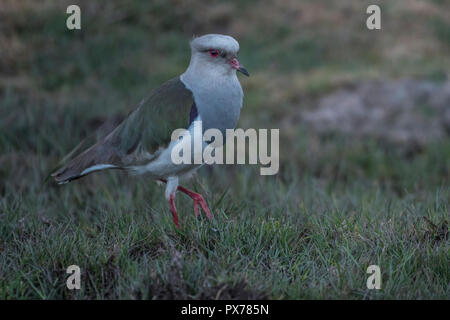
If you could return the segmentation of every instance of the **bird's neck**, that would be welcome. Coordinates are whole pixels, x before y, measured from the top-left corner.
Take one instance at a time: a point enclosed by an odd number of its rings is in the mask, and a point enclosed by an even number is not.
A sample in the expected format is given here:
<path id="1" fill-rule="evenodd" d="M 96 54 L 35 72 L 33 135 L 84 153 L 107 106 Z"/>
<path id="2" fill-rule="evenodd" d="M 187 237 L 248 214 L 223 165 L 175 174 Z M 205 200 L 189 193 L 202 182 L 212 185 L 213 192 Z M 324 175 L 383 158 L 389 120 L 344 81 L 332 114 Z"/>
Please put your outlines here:
<path id="1" fill-rule="evenodd" d="M 215 68 L 205 68 L 191 63 L 186 72 L 181 75 L 181 79 L 190 90 L 197 93 L 201 93 L 211 95 L 211 96 L 225 94 L 223 95 L 233 94 L 233 91 L 242 91 L 239 81 L 236 74 L 235 70 L 225 70 L 219 67 Z"/>
<path id="2" fill-rule="evenodd" d="M 193 92 L 195 102 L 200 116 L 203 123 L 203 129 L 216 128 L 222 131 L 226 129 L 231 129 L 235 127 L 237 123 L 242 105 L 243 94 L 242 89 L 235 72 L 221 75 L 216 72 L 200 70 L 199 68 L 193 68 L 191 64 L 187 71 L 180 76 L 181 81 L 185 84 L 187 88 Z"/>

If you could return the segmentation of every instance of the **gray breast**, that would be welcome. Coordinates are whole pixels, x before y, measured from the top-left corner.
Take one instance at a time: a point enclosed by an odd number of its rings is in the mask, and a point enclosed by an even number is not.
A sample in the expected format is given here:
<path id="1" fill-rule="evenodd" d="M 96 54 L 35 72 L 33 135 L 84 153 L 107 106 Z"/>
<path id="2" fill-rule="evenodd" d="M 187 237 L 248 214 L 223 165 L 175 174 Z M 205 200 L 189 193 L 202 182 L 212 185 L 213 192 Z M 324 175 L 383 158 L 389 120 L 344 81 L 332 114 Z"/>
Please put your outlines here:
<path id="1" fill-rule="evenodd" d="M 187 83 L 183 78 L 182 80 L 193 93 L 194 98 L 198 113 L 202 121 L 203 131 L 213 128 L 218 129 L 225 135 L 225 129 L 235 129 L 238 121 L 243 100 L 243 92 L 240 84 L 236 76 L 225 77 L 220 81 L 198 83 Z"/>

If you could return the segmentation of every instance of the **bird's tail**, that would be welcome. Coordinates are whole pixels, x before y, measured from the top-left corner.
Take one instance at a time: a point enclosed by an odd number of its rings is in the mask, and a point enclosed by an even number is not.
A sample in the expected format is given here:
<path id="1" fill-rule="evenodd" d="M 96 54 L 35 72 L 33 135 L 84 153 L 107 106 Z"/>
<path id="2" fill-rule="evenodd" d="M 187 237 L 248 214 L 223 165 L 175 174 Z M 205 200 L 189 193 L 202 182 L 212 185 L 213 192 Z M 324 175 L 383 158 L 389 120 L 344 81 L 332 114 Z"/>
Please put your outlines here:
<path id="1" fill-rule="evenodd" d="M 120 165 L 114 164 L 117 161 L 114 161 L 115 155 L 101 145 L 95 145 L 88 149 L 62 167 L 53 172 L 51 175 L 59 184 L 64 184 L 84 176 L 93 172 L 109 169 L 124 169 Z"/>

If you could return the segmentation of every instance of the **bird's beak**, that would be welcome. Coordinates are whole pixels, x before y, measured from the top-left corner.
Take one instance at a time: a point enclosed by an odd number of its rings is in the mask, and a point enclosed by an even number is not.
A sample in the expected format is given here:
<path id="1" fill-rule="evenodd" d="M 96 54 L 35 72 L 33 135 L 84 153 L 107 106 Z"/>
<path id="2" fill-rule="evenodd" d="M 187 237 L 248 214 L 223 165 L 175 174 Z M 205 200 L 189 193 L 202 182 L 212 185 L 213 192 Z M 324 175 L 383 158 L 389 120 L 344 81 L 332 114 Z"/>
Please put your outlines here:
<path id="1" fill-rule="evenodd" d="M 240 71 L 240 72 L 248 77 L 250 76 L 248 72 L 244 67 L 240 66 L 240 68 L 236 70 L 239 71 Z"/>
<path id="2" fill-rule="evenodd" d="M 250 76 L 248 72 L 239 62 L 236 58 L 234 58 L 229 61 L 229 62 L 232 68 L 235 69 L 248 77 Z"/>

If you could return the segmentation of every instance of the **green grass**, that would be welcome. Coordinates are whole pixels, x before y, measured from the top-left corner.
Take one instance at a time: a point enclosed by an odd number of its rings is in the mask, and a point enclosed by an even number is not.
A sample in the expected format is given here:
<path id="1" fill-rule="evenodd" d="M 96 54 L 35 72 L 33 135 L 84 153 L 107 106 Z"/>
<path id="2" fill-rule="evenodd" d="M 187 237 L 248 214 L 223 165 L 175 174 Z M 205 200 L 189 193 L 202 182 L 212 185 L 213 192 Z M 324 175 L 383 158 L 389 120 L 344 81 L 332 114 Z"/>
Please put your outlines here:
<path id="1" fill-rule="evenodd" d="M 2 236 L 0 263 L 0 298 L 97 298 L 271 298 L 275 299 L 322 298 L 403 298 L 448 298 L 448 282 L 450 274 L 446 225 L 448 217 L 448 189 L 438 188 L 423 194 L 407 193 L 400 197 L 390 190 L 383 190 L 377 185 L 349 183 L 330 192 L 315 179 L 307 178 L 284 182 L 276 178 L 259 179 L 255 186 L 254 170 L 237 168 L 232 173 L 237 181 L 228 188 L 216 186 L 206 195 L 214 214 L 213 221 L 194 217 L 190 199 L 180 194 L 177 202 L 181 217 L 181 230 L 175 229 L 163 197 L 162 188 L 142 181 L 136 184 L 125 177 L 107 174 L 43 193 L 38 189 L 22 194 L 6 196 L 0 204 L 2 224 L 0 228 Z M 73 293 L 65 288 L 65 269 L 73 263 L 82 268 L 82 289 Z M 372 264 L 380 265 L 382 273 L 382 291 L 366 290 L 366 268 Z M 224 177 L 226 172 L 210 172 L 202 181 L 203 187 L 212 176 Z"/>
<path id="2" fill-rule="evenodd" d="M 429 17 L 402 4 L 385 7 L 388 17 L 401 17 L 383 20 L 385 32 L 374 35 L 361 28 L 365 4 L 336 1 L 297 1 L 280 5 L 255 6 L 253 2 L 233 2 L 227 7 L 213 1 L 207 8 L 196 2 L 186 6 L 176 1 L 177 11 L 163 1 L 142 4 L 119 0 L 112 5 L 96 5 L 84 12 L 82 32 L 66 32 L 63 1 L 38 11 L 31 1 L 25 9 L 6 14 L 0 38 L 12 51 L 0 51 L 0 99 L 0 299 L 110 299 L 183 298 L 232 299 L 447 299 L 450 295 L 450 249 L 448 237 L 450 187 L 450 140 L 448 136 L 422 147 L 410 150 L 373 139 L 360 140 L 335 134 L 319 136 L 305 128 L 298 119 L 299 110 L 314 107 L 315 100 L 334 89 L 374 78 L 420 77 L 441 81 L 448 79 L 448 27 L 439 16 Z M 189 61 L 187 43 L 192 35 L 209 32 L 233 33 L 241 43 L 240 59 L 253 76 L 241 79 L 246 94 L 239 126 L 246 128 L 280 128 L 280 172 L 277 176 L 260 177 L 258 167 L 244 166 L 205 167 L 186 185 L 204 194 L 213 212 L 213 221 L 194 217 L 191 199 L 180 193 L 177 197 L 181 230 L 174 227 L 162 188 L 150 180 L 113 172 L 99 173 L 63 186 L 42 183 L 61 158 L 85 138 L 95 139 L 96 129 L 109 117 L 123 118 L 152 88 L 183 71 Z M 81 291 L 71 291 L 66 288 L 66 267 L 75 264 L 81 266 Z M 366 289 L 368 265 L 380 265 L 383 289 L 374 291 Z M 416 21 L 415 38 L 426 42 L 423 47 L 411 47 L 409 20 Z M 435 16 L 449 8 L 444 1 L 427 1 Z M 289 16 L 293 5 L 303 14 Z"/>

